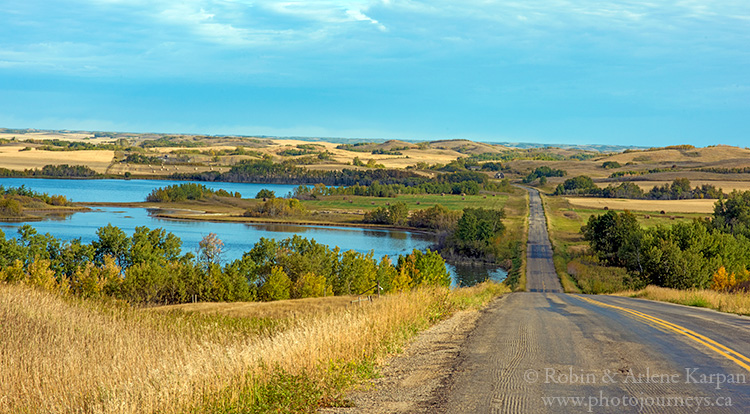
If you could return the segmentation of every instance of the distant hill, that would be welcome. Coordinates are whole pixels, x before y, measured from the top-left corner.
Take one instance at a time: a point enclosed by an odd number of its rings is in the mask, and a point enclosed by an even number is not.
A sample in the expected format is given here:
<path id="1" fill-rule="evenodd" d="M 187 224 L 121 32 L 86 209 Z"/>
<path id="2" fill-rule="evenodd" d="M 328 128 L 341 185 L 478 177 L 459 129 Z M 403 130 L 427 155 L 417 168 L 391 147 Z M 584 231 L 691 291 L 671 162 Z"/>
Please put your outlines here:
<path id="1" fill-rule="evenodd" d="M 455 140 L 449 140 L 427 141 L 430 148 L 452 150 L 462 154 L 475 155 L 486 153 L 498 153 L 506 151 L 510 148 L 495 144 L 491 144 L 461 139 L 457 139 Z"/>
<path id="2" fill-rule="evenodd" d="M 630 150 L 646 149 L 648 147 L 627 146 L 603 144 L 551 144 L 529 143 L 507 142 L 500 142 L 492 144 L 521 149 L 536 148 L 554 148 L 589 151 L 594 151 L 604 153 L 615 153 Z"/>

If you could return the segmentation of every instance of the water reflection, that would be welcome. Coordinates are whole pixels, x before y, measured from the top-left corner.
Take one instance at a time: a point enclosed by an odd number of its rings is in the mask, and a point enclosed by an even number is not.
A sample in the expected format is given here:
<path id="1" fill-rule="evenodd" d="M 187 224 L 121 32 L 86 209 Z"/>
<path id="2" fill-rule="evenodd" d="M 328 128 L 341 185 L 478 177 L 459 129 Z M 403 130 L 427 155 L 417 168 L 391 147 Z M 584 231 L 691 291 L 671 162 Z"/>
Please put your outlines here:
<path id="1" fill-rule="evenodd" d="M 397 230 L 380 230 L 364 229 L 363 234 L 368 237 L 381 238 L 387 238 L 399 240 L 406 240 L 410 235 L 413 237 L 420 237 L 420 235 L 415 233 L 408 233 L 403 231 Z M 429 236 L 424 239 L 432 239 Z"/>
<path id="2" fill-rule="evenodd" d="M 492 280 L 498 282 L 503 281 L 507 276 L 507 272 L 501 268 L 483 266 L 461 265 L 451 265 L 454 277 L 454 282 L 456 286 L 472 286 L 478 283 L 481 283 L 487 280 Z"/>

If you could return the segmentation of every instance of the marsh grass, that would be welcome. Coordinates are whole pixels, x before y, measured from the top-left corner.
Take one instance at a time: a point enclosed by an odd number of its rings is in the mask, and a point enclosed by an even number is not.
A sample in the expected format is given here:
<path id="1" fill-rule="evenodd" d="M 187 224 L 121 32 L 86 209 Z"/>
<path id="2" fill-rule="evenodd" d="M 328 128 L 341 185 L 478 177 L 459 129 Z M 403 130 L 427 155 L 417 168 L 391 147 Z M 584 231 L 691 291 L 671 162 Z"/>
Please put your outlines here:
<path id="1" fill-rule="evenodd" d="M 729 313 L 733 313 L 743 315 L 750 315 L 750 294 L 741 292 L 731 293 L 719 292 L 711 290 L 697 289 L 681 290 L 652 286 L 648 286 L 642 290 L 621 292 L 616 295 L 623 296 L 634 297 L 667 302 L 692 306 L 703 307 Z"/>
<path id="2" fill-rule="evenodd" d="M 122 304 L 77 300 L 22 285 L 0 284 L 0 412 L 25 413 L 53 412 L 58 413 L 297 412 L 308 412 L 318 406 L 347 404 L 342 397 L 345 387 L 376 374 L 373 366 L 388 352 L 396 350 L 419 331 L 461 309 L 481 307 L 493 297 L 507 290 L 499 285 L 489 283 L 476 287 L 453 290 L 427 288 L 385 297 L 362 306 L 292 318 L 245 318 L 177 311 L 159 312 L 134 308 Z"/>

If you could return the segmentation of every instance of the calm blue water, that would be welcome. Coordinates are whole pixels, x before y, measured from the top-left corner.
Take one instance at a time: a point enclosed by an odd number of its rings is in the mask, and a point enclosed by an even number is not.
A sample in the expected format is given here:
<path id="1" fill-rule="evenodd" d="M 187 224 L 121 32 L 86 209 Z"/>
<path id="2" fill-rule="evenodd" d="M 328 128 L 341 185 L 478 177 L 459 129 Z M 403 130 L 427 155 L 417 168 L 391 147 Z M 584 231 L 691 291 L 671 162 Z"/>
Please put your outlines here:
<path id="1" fill-rule="evenodd" d="M 225 251 L 223 258 L 225 262 L 239 258 L 262 237 L 280 240 L 296 234 L 329 246 L 366 253 L 372 250 L 376 259 L 386 255 L 391 257 L 410 253 L 413 249 L 424 250 L 433 243 L 432 238 L 428 235 L 403 231 L 321 226 L 306 226 L 279 224 L 214 223 L 213 222 L 168 220 L 152 217 L 147 209 L 135 208 L 95 207 L 92 212 L 78 213 L 55 219 L 29 223 L 40 233 L 49 233 L 58 239 L 67 240 L 79 238 L 86 243 L 96 239 L 96 229 L 110 224 L 119 227 L 131 236 L 137 226 L 164 229 L 182 239 L 182 252 L 196 252 L 201 239 L 210 233 L 216 233 L 224 243 Z M 23 185 L 35 191 L 63 195 L 75 201 L 90 202 L 133 202 L 144 201 L 146 196 L 155 188 L 162 187 L 181 182 L 159 180 L 86 180 L 22 179 L 1 178 L 0 185 L 7 187 L 16 187 Z M 201 183 L 212 188 L 241 193 L 244 198 L 253 197 L 262 187 L 274 190 L 277 195 L 283 195 L 297 186 L 289 185 L 242 184 L 237 183 Z M 497 280 L 504 280 L 505 272 L 501 270 L 466 268 L 457 269 L 449 265 L 454 282 L 461 285 L 471 285 L 488 277 Z M 17 236 L 17 229 L 25 223 L 0 223 L 0 228 L 8 238 Z"/>
<path id="2" fill-rule="evenodd" d="M 253 198 L 261 189 L 266 188 L 276 192 L 276 196 L 284 196 L 298 186 L 292 185 L 237 183 L 225 183 L 163 180 L 118 180 L 112 179 L 90 180 L 40 179 L 18 178 L 0 178 L 0 185 L 7 187 L 19 187 L 23 185 L 35 191 L 52 195 L 62 195 L 75 202 L 143 202 L 153 189 L 189 182 L 201 184 L 214 190 L 223 189 L 232 193 L 239 192 L 243 198 Z"/>

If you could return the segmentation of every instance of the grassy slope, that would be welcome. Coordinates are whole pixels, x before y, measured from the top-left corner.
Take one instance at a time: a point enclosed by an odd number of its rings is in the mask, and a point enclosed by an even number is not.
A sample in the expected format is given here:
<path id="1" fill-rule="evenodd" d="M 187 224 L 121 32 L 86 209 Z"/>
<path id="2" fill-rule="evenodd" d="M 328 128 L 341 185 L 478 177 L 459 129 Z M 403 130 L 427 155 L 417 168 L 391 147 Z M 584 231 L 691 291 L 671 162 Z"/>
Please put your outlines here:
<path id="1" fill-rule="evenodd" d="M 618 293 L 617 296 L 627 296 L 674 303 L 691 306 L 705 307 L 723 312 L 732 313 L 743 315 L 750 315 L 750 295 L 743 293 L 730 293 L 718 292 L 711 290 L 697 289 L 681 290 L 665 288 L 654 286 L 649 286 L 644 289 L 637 291 L 627 291 Z"/>
<path id="2" fill-rule="evenodd" d="M 525 291 L 526 287 L 526 248 L 528 236 L 528 194 L 525 190 L 517 189 L 509 199 L 505 205 L 506 219 L 503 221 L 506 226 L 506 233 L 505 238 L 512 242 L 516 242 L 516 260 L 520 262 L 520 266 L 514 266 L 510 271 L 518 272 L 518 284 L 515 289 L 518 291 Z"/>
<path id="3" fill-rule="evenodd" d="M 460 309 L 476 309 L 508 289 L 494 283 L 458 290 L 426 289 L 385 297 L 372 303 L 298 317 L 269 318 L 265 317 L 242 318 L 179 312 L 152 312 L 118 305 L 69 299 L 21 285 L 0 284 L 0 326 L 7 327 L 0 336 L 0 400 L 0 412 L 28 413 L 41 412 L 183 412 L 308 411 L 319 405 L 341 403 L 340 394 L 359 378 L 373 375 L 372 364 L 420 330 Z"/>

